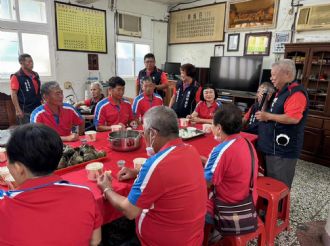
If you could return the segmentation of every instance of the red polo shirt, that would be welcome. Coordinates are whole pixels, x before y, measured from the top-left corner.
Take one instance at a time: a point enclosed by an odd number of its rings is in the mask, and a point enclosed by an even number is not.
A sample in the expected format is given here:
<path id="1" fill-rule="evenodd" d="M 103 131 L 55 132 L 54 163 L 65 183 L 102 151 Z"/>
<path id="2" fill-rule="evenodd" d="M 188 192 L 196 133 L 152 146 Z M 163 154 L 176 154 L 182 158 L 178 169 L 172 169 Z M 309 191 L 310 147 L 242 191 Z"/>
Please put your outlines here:
<path id="1" fill-rule="evenodd" d="M 142 93 L 139 95 L 134 99 L 132 108 L 134 116 L 137 117 L 141 116 L 141 117 L 151 108 L 155 106 L 158 106 L 163 105 L 163 101 L 161 96 L 155 93 L 153 94 L 152 99 L 143 93 Z"/>
<path id="2" fill-rule="evenodd" d="M 35 90 L 36 94 L 38 94 L 38 88 L 39 90 L 38 83 L 36 77 L 33 73 L 28 73 L 26 70 L 22 69 L 25 74 L 29 77 L 33 79 L 32 80 Z M 18 91 L 20 86 L 17 78 L 14 74 L 11 78 L 10 82 L 11 86 L 11 89 L 14 90 Z"/>
<path id="3" fill-rule="evenodd" d="M 199 154 L 195 148 L 190 145 L 184 144 L 181 139 L 177 139 L 170 141 L 155 155 L 147 160 L 143 166 L 128 196 L 129 202 L 143 210 L 140 216 L 136 218 L 136 228 L 138 236 L 142 245 L 153 245 L 164 246 L 173 245 L 198 246 L 202 244 L 203 238 L 204 219 L 206 212 L 206 202 L 207 196 L 206 183 L 203 177 L 203 169 Z"/>
<path id="4" fill-rule="evenodd" d="M 221 106 L 221 102 L 219 101 L 214 101 L 209 107 L 206 102 L 207 101 L 201 101 L 196 105 L 195 112 L 198 113 L 198 117 L 204 119 L 212 119 L 216 110 Z"/>
<path id="5" fill-rule="evenodd" d="M 31 114 L 30 123 L 42 123 L 52 128 L 57 131 L 60 136 L 66 136 L 70 135 L 74 126 L 82 125 L 83 119 L 81 115 L 76 110 L 72 105 L 65 103 L 64 102 L 62 108 L 60 108 L 59 115 L 55 116 L 47 104 L 40 106 L 34 110 Z"/>
<path id="6" fill-rule="evenodd" d="M 303 113 L 306 109 L 307 101 L 306 97 L 303 92 L 299 91 L 298 91 L 287 98 L 284 104 L 284 112 L 286 115 L 295 119 L 301 120 L 303 116 Z M 293 82 L 293 83 L 289 85 L 288 89 L 290 90 L 299 85 L 297 82 Z M 280 92 L 277 92 L 275 97 L 277 97 L 279 93 Z"/>
<path id="7" fill-rule="evenodd" d="M 109 97 L 100 101 L 96 106 L 95 110 L 94 121 L 95 127 L 107 125 L 108 126 L 121 123 L 125 125 L 129 125 L 127 124 L 134 119 L 132 111 L 131 104 L 127 101 L 123 99 L 121 100 L 120 101 L 119 105 L 115 104 L 115 103 L 111 97 Z"/>
<path id="8" fill-rule="evenodd" d="M 230 136 L 223 142 L 214 148 L 211 153 L 205 166 L 204 174 L 206 180 L 216 186 L 217 197 L 224 202 L 229 203 L 236 203 L 241 201 L 247 197 L 249 193 L 249 186 L 251 174 L 251 157 L 249 148 L 244 138 L 242 138 L 238 133 Z M 253 197 L 255 203 L 257 199 L 256 184 L 258 172 L 258 159 L 255 149 L 254 151 L 255 162 L 254 173 L 254 184 Z M 208 204 L 208 212 L 213 213 L 213 200 L 210 200 Z"/>
<path id="9" fill-rule="evenodd" d="M 87 187 L 66 183 L 60 183 L 61 177 L 54 175 L 27 180 L 16 190 L 22 192 L 14 192 L 9 195 L 0 190 L 0 216 L 1 220 L 0 227 L 0 245 L 22 245 L 26 246 L 53 245 L 74 245 L 78 246 L 85 245 L 89 245 L 93 231 L 101 226 L 102 222 L 99 209 L 92 192 Z"/>

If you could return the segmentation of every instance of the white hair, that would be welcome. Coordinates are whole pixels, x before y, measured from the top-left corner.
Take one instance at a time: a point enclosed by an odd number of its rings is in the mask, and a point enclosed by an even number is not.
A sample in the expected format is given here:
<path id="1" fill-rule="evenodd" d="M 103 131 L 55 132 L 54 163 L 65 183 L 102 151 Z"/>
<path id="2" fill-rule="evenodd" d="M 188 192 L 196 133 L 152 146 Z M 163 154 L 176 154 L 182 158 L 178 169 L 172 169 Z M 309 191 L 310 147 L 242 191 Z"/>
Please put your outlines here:
<path id="1" fill-rule="evenodd" d="M 279 67 L 281 71 L 286 72 L 291 75 L 293 81 L 294 77 L 295 79 L 296 74 L 296 70 L 295 63 L 290 59 L 281 59 L 283 60 L 279 60 L 279 61 L 272 64 L 272 67 Z"/>
<path id="2" fill-rule="evenodd" d="M 96 82 L 91 83 L 90 87 L 91 87 L 95 85 L 97 85 L 101 91 L 103 88 L 102 84 L 100 82 L 96 81 Z"/>

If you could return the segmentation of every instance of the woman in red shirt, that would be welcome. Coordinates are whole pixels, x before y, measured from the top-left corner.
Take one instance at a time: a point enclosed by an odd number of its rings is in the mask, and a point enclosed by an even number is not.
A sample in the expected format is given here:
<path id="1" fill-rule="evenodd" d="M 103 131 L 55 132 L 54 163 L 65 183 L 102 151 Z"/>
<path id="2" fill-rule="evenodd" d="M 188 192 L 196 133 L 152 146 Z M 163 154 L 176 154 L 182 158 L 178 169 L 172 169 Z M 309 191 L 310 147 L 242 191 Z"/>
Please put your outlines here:
<path id="1" fill-rule="evenodd" d="M 196 123 L 207 123 L 212 124 L 213 120 L 212 121 L 215 112 L 218 108 L 222 106 L 221 102 L 217 100 L 218 96 L 218 94 L 216 90 L 213 85 L 209 84 L 208 84 L 203 87 L 202 92 L 200 96 L 200 101 L 196 106 L 195 110 L 192 114 L 187 116 L 187 118 Z"/>

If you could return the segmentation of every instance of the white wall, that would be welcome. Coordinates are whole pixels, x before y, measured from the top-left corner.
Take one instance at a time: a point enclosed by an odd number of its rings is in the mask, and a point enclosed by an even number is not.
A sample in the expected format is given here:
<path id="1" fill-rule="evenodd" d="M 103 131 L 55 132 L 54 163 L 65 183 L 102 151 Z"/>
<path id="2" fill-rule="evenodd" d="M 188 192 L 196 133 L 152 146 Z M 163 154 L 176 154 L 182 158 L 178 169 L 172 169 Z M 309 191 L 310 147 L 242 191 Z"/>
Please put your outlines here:
<path id="1" fill-rule="evenodd" d="M 117 37 L 115 34 L 114 23 L 114 12 L 110 11 L 107 0 L 100 0 L 92 5 L 96 8 L 102 9 L 107 11 L 107 32 L 108 54 L 98 54 L 99 60 L 99 68 L 100 78 L 104 81 L 115 75 L 115 43 L 117 39 L 131 41 L 146 42 L 151 44 L 151 51 L 155 52 L 158 67 L 166 61 L 167 35 L 167 31 L 162 31 L 168 27 L 166 23 L 152 21 L 152 19 L 163 19 L 168 7 L 162 4 L 154 3 L 144 0 L 117 0 L 116 8 L 118 12 L 130 13 L 142 17 L 142 38 Z M 54 5 L 52 0 L 47 0 L 51 2 L 51 18 L 53 29 L 53 33 L 51 47 L 55 52 L 55 74 L 54 78 L 63 86 L 64 81 L 71 81 L 79 99 L 84 99 L 85 81 L 89 77 L 87 53 L 81 52 L 56 51 L 56 42 L 54 18 Z M 127 83 L 125 95 L 131 97 L 135 96 L 134 78 L 124 78 Z M 10 87 L 8 82 L 1 82 L 0 87 L 1 92 L 10 93 Z M 65 90 L 65 95 L 71 94 L 71 90 Z"/>
<path id="2" fill-rule="evenodd" d="M 264 57 L 263 68 L 270 68 L 272 63 L 274 62 L 276 58 L 282 58 L 284 55 L 272 54 L 272 48 L 274 44 L 274 33 L 280 31 L 290 31 L 293 21 L 294 15 L 288 13 L 291 8 L 291 0 L 280 0 L 280 5 L 278 11 L 277 24 L 275 29 L 260 29 L 247 32 L 240 32 L 240 36 L 239 51 L 235 52 L 227 52 L 227 41 L 228 33 L 225 33 L 225 37 L 223 42 L 202 44 L 190 44 L 168 45 L 168 61 L 172 62 L 191 63 L 199 67 L 209 67 L 210 56 L 213 56 L 214 52 L 214 45 L 219 44 L 224 44 L 224 56 L 243 56 L 245 34 L 252 32 L 260 32 L 271 31 L 273 32 L 271 46 L 271 51 L 270 55 Z M 318 37 L 318 41 L 330 41 L 330 33 L 329 29 L 324 31 L 319 31 L 303 32 L 295 34 L 294 39 L 299 38 L 305 38 L 305 41 L 312 40 L 312 38 Z M 216 2 L 225 2 L 223 1 L 204 0 L 191 4 L 178 6 L 182 9 L 209 4 Z M 304 6 L 329 3 L 329 0 L 306 0 L 302 2 Z"/>

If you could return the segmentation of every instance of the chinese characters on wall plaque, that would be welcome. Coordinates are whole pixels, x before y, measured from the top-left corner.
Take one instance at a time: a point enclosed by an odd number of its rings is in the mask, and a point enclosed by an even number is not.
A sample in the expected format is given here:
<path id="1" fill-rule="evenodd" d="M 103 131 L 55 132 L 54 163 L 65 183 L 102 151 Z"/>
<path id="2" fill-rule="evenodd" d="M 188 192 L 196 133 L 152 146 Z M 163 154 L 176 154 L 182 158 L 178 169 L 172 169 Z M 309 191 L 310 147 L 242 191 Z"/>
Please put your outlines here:
<path id="1" fill-rule="evenodd" d="M 56 31 L 57 35 L 57 50 L 78 51 L 101 53 L 107 53 L 106 24 L 106 11 L 97 9 L 78 6 L 76 5 L 59 2 L 55 2 Z"/>
<path id="2" fill-rule="evenodd" d="M 189 43 L 212 42 L 218 42 L 224 40 L 224 31 L 225 9 L 226 3 L 220 3 L 218 4 L 214 4 L 201 7 L 192 8 L 183 10 L 174 11 L 170 13 L 170 38 L 169 43 L 172 44 Z"/>

